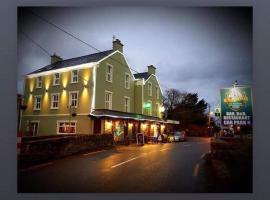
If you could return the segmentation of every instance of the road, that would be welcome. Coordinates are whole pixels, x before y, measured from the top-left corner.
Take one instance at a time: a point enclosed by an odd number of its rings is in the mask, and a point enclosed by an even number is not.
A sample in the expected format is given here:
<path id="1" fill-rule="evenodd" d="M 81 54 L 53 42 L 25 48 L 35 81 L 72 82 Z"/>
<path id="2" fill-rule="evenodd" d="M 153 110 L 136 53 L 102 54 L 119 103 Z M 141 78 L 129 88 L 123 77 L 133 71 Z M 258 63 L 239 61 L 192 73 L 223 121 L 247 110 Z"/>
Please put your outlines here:
<path id="1" fill-rule="evenodd" d="M 18 172 L 18 192 L 40 192 L 42 193 L 51 192 L 55 193 L 60 192 L 121 192 L 182 192 L 188 193 L 193 192 L 204 192 L 206 184 L 203 157 L 210 149 L 210 138 L 188 138 L 187 142 L 159 144 L 152 144 L 141 146 L 132 145 L 128 146 L 119 146 L 112 149 L 77 155 L 35 166 Z"/>

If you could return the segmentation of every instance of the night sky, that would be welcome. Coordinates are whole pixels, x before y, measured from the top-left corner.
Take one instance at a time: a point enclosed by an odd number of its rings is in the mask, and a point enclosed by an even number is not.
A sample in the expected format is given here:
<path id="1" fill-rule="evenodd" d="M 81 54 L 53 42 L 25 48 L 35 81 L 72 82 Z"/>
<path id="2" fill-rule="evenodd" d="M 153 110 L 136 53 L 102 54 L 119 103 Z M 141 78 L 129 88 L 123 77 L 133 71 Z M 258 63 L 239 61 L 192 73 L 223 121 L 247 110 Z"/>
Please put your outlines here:
<path id="1" fill-rule="evenodd" d="M 157 69 L 157 74 L 163 91 L 169 88 L 173 88 L 188 92 L 198 92 L 199 98 L 203 98 L 214 107 L 218 106 L 220 88 L 231 86 L 237 79 L 239 84 L 252 84 L 252 9 L 247 7 L 207 8 L 131 7 L 97 7 L 93 8 L 31 8 L 34 12 L 63 28 L 101 51 L 112 49 L 112 38 L 114 34 L 124 45 L 124 53 L 131 68 L 143 73 L 147 70 L 146 66 L 153 64 Z M 76 40 L 29 13 L 26 9 L 18 9 L 18 93 L 22 93 L 22 85 L 23 75 L 50 64 L 50 57 L 21 33 L 20 30 L 24 32 L 51 54 L 56 53 L 64 59 L 90 54 L 97 51 Z"/>

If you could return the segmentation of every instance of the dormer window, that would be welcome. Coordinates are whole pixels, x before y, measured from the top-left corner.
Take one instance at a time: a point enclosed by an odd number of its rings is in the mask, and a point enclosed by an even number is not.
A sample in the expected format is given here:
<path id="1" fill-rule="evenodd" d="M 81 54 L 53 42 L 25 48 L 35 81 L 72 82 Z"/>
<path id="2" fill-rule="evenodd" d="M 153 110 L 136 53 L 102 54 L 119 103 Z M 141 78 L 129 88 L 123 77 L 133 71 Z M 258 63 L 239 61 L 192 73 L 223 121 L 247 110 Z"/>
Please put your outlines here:
<path id="1" fill-rule="evenodd" d="M 71 73 L 71 83 L 78 83 L 78 70 L 72 70 Z"/>
<path id="2" fill-rule="evenodd" d="M 113 66 L 108 64 L 107 63 L 106 72 L 106 81 L 111 82 L 112 82 L 113 76 Z"/>
<path id="3" fill-rule="evenodd" d="M 60 83 L 60 73 L 55 73 L 53 76 L 53 85 L 59 85 Z"/>
<path id="4" fill-rule="evenodd" d="M 36 78 L 36 88 L 42 88 L 42 77 L 40 76 Z"/>

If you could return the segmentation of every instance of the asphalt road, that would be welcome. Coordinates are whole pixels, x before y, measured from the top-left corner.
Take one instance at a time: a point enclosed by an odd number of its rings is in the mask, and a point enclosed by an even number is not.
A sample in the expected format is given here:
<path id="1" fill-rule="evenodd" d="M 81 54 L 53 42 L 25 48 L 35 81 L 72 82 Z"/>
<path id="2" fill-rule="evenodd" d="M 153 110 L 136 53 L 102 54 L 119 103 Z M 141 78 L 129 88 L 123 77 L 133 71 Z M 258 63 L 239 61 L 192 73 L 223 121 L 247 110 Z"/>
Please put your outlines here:
<path id="1" fill-rule="evenodd" d="M 56 193 L 61 192 L 67 193 L 74 192 L 130 192 L 134 193 L 139 192 L 183 192 L 187 193 L 194 192 L 205 192 L 206 178 L 205 180 L 204 162 L 202 158 L 210 149 L 210 138 L 188 138 L 187 142 L 143 145 L 139 147 L 134 145 L 128 146 L 120 146 L 113 149 L 71 156 L 63 159 L 46 163 L 22 170 L 18 171 L 18 192 L 39 192 L 43 193 L 50 192 Z"/>

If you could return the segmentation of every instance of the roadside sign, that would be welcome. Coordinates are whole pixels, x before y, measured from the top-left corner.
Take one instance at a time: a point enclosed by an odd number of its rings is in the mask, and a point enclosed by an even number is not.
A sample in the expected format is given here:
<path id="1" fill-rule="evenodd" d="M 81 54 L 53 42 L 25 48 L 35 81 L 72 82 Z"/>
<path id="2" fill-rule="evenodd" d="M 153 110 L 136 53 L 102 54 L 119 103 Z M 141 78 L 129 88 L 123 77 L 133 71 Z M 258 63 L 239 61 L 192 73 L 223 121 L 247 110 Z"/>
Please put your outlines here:
<path id="1" fill-rule="evenodd" d="M 252 125 L 252 96 L 252 92 L 250 87 L 236 86 L 237 87 L 225 88 L 224 88 L 220 90 L 221 120 L 222 125 L 227 126 L 234 125 L 243 126 Z"/>

